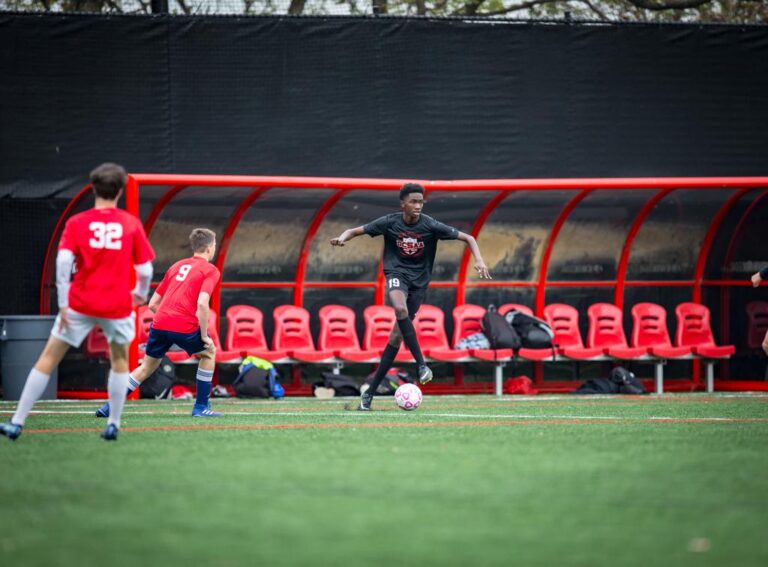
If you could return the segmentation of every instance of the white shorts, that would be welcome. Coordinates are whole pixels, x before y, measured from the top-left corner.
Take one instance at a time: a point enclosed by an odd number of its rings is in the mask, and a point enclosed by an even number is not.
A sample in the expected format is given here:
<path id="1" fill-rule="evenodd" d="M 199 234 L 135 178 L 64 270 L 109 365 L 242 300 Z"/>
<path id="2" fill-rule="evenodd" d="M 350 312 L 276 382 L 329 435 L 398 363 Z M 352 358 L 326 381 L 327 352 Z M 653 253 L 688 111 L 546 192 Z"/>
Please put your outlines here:
<path id="1" fill-rule="evenodd" d="M 112 319 L 88 316 L 75 311 L 71 307 L 68 311 L 68 327 L 61 329 L 61 314 L 58 315 L 51 331 L 52 336 L 65 342 L 74 347 L 79 347 L 95 325 L 99 325 L 103 331 L 109 343 L 127 345 L 131 343 L 135 336 L 135 313 L 132 312 L 129 316 L 119 319 Z"/>

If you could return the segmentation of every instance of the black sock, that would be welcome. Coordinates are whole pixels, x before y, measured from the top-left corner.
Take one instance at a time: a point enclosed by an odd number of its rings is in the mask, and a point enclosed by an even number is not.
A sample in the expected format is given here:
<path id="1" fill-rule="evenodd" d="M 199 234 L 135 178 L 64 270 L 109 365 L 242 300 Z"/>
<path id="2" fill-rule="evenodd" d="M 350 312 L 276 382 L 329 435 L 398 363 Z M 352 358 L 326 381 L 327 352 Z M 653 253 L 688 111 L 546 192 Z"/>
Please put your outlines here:
<path id="1" fill-rule="evenodd" d="M 391 367 L 399 350 L 399 347 L 395 347 L 387 343 L 387 344 L 381 356 L 381 360 L 369 389 L 367 392 L 372 396 L 374 396 L 379 386 Z"/>
<path id="2" fill-rule="evenodd" d="M 397 320 L 398 325 L 404 341 L 406 345 L 415 359 L 418 366 L 423 366 L 425 363 L 417 338 L 416 331 L 410 318 L 406 317 L 406 318 Z"/>

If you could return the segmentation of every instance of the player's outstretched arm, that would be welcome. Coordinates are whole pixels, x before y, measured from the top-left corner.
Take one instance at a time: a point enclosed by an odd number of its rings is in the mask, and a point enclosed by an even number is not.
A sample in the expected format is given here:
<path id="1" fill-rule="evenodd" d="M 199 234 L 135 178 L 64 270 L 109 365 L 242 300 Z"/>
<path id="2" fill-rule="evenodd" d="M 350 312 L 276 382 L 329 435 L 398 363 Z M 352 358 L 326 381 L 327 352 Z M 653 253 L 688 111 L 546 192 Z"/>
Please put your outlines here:
<path id="1" fill-rule="evenodd" d="M 487 266 L 483 260 L 475 238 L 467 233 L 459 232 L 458 240 L 464 241 L 469 248 L 475 260 L 475 270 L 477 271 L 481 278 L 492 279 Z"/>
<path id="2" fill-rule="evenodd" d="M 751 277 L 751 282 L 752 280 L 753 287 L 758 287 L 764 280 L 768 279 L 768 266 L 756 273 Z"/>
<path id="3" fill-rule="evenodd" d="M 332 238 L 330 242 L 332 246 L 344 246 L 344 243 L 354 238 L 365 234 L 363 226 L 359 226 L 359 227 L 348 229 L 343 232 L 339 237 L 333 239 Z"/>

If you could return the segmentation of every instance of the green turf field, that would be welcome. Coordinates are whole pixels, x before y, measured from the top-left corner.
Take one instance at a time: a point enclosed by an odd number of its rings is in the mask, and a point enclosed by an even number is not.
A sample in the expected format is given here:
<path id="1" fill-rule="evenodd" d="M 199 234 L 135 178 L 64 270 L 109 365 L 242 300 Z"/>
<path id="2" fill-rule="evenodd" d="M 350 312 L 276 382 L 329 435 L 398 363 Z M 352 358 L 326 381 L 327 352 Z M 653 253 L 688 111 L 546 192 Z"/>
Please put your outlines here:
<path id="1" fill-rule="evenodd" d="M 768 565 L 768 397 L 755 395 L 674 395 L 642 398 L 504 397 L 426 397 L 422 409 L 408 413 L 396 409 L 391 399 L 377 399 L 373 414 L 344 411 L 344 400 L 214 401 L 228 416 L 214 420 L 192 420 L 189 402 L 129 402 L 118 443 L 106 443 L 97 437 L 105 422 L 92 417 L 96 402 L 50 402 L 38 404 L 18 442 L 0 438 L 0 566 L 42 565 L 230 566 L 249 565 L 407 565 L 760 566 Z M 0 419 L 6 419 L 13 404 L 0 403 Z"/>

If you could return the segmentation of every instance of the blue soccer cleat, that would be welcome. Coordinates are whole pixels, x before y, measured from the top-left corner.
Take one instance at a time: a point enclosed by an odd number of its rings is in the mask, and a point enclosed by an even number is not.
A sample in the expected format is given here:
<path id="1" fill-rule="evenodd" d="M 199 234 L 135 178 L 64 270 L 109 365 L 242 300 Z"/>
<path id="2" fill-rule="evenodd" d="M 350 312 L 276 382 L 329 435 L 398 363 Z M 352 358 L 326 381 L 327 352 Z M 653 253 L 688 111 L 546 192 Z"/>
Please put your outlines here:
<path id="1" fill-rule="evenodd" d="M 109 402 L 106 402 L 106 403 L 96 410 L 95 415 L 96 417 L 103 418 L 108 418 L 110 414 L 110 407 Z"/>
<path id="2" fill-rule="evenodd" d="M 220 412 L 217 412 L 212 410 L 209 406 L 201 406 L 196 404 L 193 408 L 192 413 L 192 417 L 221 417 L 224 415 Z"/>
<path id="3" fill-rule="evenodd" d="M 101 434 L 101 438 L 107 441 L 116 441 L 118 437 L 118 428 L 113 424 L 109 424 Z"/>
<path id="4" fill-rule="evenodd" d="M 9 421 L 0 424 L 0 435 L 6 436 L 11 440 L 15 440 L 22 434 L 23 426 L 15 424 Z"/>

